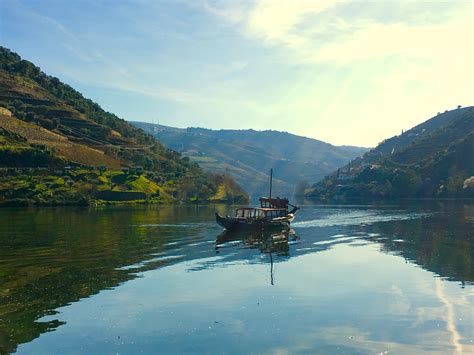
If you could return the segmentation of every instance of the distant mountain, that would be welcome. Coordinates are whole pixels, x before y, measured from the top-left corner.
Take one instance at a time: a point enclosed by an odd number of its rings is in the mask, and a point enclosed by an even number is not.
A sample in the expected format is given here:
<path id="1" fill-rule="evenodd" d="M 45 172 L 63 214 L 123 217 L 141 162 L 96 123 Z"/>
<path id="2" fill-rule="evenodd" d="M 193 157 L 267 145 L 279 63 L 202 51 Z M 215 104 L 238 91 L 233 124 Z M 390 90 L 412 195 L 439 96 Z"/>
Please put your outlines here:
<path id="1" fill-rule="evenodd" d="M 92 200 L 111 201 L 137 200 L 161 202 L 172 202 L 196 200 L 224 201 L 230 198 L 243 202 L 247 200 L 245 193 L 229 178 L 206 173 L 196 164 L 174 151 L 163 146 L 151 135 L 110 113 L 105 111 L 98 105 L 58 79 L 42 72 L 40 68 L 4 47 L 0 47 L 0 204 L 68 204 L 87 203 Z"/>
<path id="2" fill-rule="evenodd" d="M 375 148 L 332 173 L 305 192 L 306 198 L 312 201 L 321 201 L 390 200 L 404 198 L 463 197 L 474 197 L 474 107 L 458 108 L 454 110 L 446 111 L 399 135 L 383 141 Z"/>
<path id="3" fill-rule="evenodd" d="M 136 126 L 153 135 L 170 149 L 176 150 L 198 163 L 207 171 L 222 174 L 229 174 L 254 198 L 268 193 L 269 169 L 274 168 L 274 193 L 281 196 L 292 196 L 297 186 L 304 187 L 306 182 L 318 180 L 336 168 L 367 151 L 367 148 L 347 146 L 338 147 L 324 142 L 283 132 L 269 130 L 265 131 L 245 130 L 214 130 L 199 128 L 191 128 L 183 129 L 141 122 L 130 122 Z"/>

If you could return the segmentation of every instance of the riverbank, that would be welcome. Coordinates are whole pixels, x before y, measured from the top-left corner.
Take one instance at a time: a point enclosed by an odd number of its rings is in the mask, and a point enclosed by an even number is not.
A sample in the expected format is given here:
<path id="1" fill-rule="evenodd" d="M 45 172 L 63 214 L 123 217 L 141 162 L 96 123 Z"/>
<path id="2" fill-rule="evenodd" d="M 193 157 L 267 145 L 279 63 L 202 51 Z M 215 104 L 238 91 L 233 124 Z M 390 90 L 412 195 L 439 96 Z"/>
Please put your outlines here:
<path id="1" fill-rule="evenodd" d="M 166 178 L 159 176 L 155 173 L 143 172 L 137 169 L 123 169 L 119 171 L 81 167 L 77 168 L 66 168 L 54 171 L 47 169 L 2 169 L 0 176 L 0 206 L 16 207 L 33 206 L 86 206 L 126 204 L 170 204 L 193 203 L 248 203 L 248 197 L 238 187 L 231 184 L 224 178 L 218 178 L 212 181 L 197 182 L 188 177 Z"/>

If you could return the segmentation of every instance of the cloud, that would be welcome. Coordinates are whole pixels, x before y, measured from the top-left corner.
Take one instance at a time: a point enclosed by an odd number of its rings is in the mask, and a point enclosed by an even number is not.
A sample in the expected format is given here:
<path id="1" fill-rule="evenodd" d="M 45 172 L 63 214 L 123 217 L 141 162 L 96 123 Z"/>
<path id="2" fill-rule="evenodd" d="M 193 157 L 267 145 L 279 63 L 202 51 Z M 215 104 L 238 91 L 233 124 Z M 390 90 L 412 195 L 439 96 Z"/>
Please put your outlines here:
<path id="1" fill-rule="evenodd" d="M 245 21 L 241 20 L 244 32 L 248 35 L 263 41 L 267 46 L 282 46 L 295 51 L 293 58 L 300 62 L 348 63 L 348 62 L 392 55 L 405 55 L 415 58 L 432 57 L 444 50 L 449 53 L 455 44 L 457 50 L 463 37 L 467 43 L 473 32 L 473 2 L 422 2 L 407 1 L 395 2 L 384 2 L 382 7 L 376 3 L 358 1 L 336 0 L 313 1 L 309 0 L 280 1 L 270 0 L 259 0 L 248 13 Z"/>
<path id="2" fill-rule="evenodd" d="M 312 57 L 315 61 L 346 62 L 371 59 L 394 55 L 403 56 L 407 59 L 415 60 L 420 59 L 436 60 L 440 56 L 456 56 L 460 53 L 464 53 L 466 46 L 465 39 L 469 38 L 469 32 L 472 36 L 473 25 L 472 20 L 472 14 L 459 18 L 455 21 L 440 25 L 434 24 L 429 25 L 413 26 L 399 23 L 395 24 L 369 23 L 362 29 L 355 32 L 345 40 L 328 44 L 320 48 Z"/>
<path id="3" fill-rule="evenodd" d="M 194 0 L 194 5 L 198 4 L 202 9 L 231 24 L 236 24 L 240 23 L 245 20 L 247 15 L 250 3 L 242 3 L 235 1 L 208 1 L 204 0 L 200 2 L 195 0 Z"/>
<path id="4" fill-rule="evenodd" d="M 458 105 L 471 105 L 474 88 L 474 3 L 466 1 L 390 1 L 378 2 L 335 0 L 322 1 L 300 0 L 296 1 L 260 0 L 246 12 L 239 14 L 245 17 L 238 22 L 241 33 L 246 37 L 258 42 L 278 56 L 278 64 L 287 68 L 303 68 L 307 73 L 305 79 L 294 77 L 293 84 L 298 83 L 299 94 L 285 95 L 271 105 L 274 117 L 305 115 L 303 111 L 291 113 L 288 108 L 307 107 L 316 118 L 310 125 L 320 139 L 334 141 L 333 128 L 327 122 L 339 123 L 338 137 L 342 142 L 353 140 L 354 134 L 365 140 L 357 144 L 374 144 L 377 136 L 381 138 L 395 134 L 403 128 L 408 128 L 438 112 Z M 370 134 L 361 127 L 374 127 Z M 321 102 L 323 96 L 327 105 L 314 105 Z M 323 79 L 330 73 L 334 81 Z M 266 59 L 274 63 L 276 59 Z"/>
<path id="5" fill-rule="evenodd" d="M 317 1 L 311 0 L 294 0 L 290 1 L 272 0 L 259 0 L 250 14 L 247 23 L 247 28 L 249 32 L 271 43 L 282 42 L 286 44 L 292 45 L 305 42 L 305 38 L 301 36 L 292 34 L 292 31 L 300 21 L 307 16 L 312 15 L 316 15 L 332 7 L 342 0 L 321 0 Z"/>

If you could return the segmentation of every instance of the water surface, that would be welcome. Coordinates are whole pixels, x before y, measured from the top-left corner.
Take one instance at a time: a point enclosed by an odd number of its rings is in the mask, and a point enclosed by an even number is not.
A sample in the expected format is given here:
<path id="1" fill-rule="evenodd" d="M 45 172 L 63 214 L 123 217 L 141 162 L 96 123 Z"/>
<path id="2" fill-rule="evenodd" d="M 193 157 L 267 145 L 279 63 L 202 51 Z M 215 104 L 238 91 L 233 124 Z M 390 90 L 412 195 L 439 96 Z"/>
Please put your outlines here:
<path id="1" fill-rule="evenodd" d="M 73 208 L 51 209 L 0 209 L 0 352 L 15 352 L 27 354 L 160 353 L 331 353 L 345 354 L 387 353 L 472 353 L 474 325 L 474 205 L 460 202 L 407 207 L 333 206 L 306 206 L 299 212 L 292 231 L 286 234 L 224 233 L 214 222 L 213 215 L 216 208 L 225 213 L 223 206 L 183 207 L 137 207 L 90 209 Z"/>

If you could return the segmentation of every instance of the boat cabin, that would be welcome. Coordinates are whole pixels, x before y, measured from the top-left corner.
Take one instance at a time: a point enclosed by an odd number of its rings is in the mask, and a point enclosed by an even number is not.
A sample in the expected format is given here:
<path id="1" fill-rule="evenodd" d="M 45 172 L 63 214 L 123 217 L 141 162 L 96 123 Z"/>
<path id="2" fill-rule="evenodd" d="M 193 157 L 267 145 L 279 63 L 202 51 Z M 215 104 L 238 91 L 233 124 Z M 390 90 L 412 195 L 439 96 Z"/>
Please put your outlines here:
<path id="1" fill-rule="evenodd" d="M 280 197 L 272 198 L 262 197 L 259 199 L 260 203 L 260 207 L 263 208 L 269 208 L 284 209 L 288 209 L 289 200 L 286 198 L 278 198 Z"/>
<path id="2" fill-rule="evenodd" d="M 239 208 L 235 210 L 235 217 L 241 219 L 263 219 L 270 220 L 274 218 L 283 217 L 287 217 L 288 213 L 287 209 L 283 208 L 258 208 L 247 207 L 243 208 Z"/>

